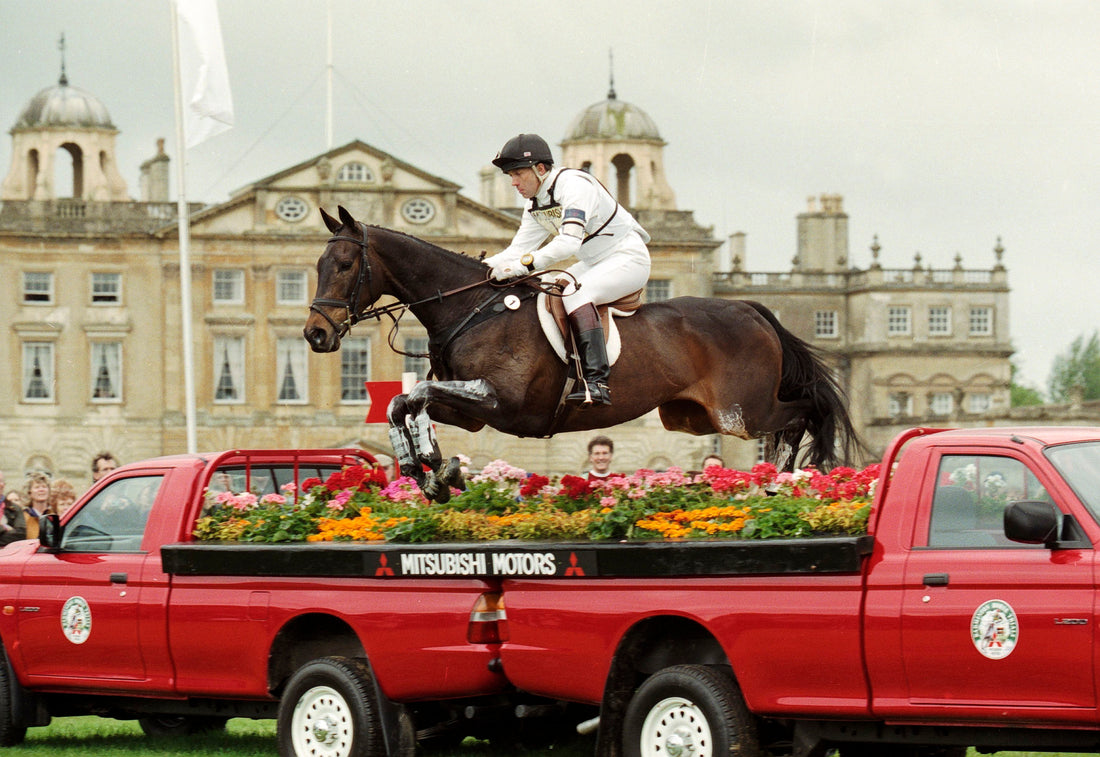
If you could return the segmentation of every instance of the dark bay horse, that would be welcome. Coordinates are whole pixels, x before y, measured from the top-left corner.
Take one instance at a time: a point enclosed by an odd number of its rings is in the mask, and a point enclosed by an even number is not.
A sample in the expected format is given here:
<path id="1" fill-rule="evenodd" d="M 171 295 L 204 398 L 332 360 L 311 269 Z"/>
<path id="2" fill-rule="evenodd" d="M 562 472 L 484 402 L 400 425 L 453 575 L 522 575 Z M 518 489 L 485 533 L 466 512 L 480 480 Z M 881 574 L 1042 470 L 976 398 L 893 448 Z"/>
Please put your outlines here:
<path id="1" fill-rule="evenodd" d="M 617 320 L 623 349 L 609 376 L 612 405 L 583 410 L 559 405 L 567 379 L 567 366 L 556 356 L 539 324 L 532 284 L 502 284 L 489 280 L 489 268 L 477 259 L 440 248 L 408 235 L 359 223 L 341 206 L 337 219 L 320 210 L 332 237 L 318 261 L 318 287 L 303 334 L 314 352 L 333 352 L 355 322 L 393 310 L 373 306 L 385 294 L 396 299 L 398 308 L 408 308 L 429 333 L 430 364 L 436 380 L 420 382 L 407 394 L 397 396 L 387 410 L 391 438 L 402 474 L 415 477 L 427 496 L 443 502 L 458 471 L 454 457 L 444 465 L 431 425 L 433 420 L 475 432 L 486 425 L 518 437 L 547 437 L 559 432 L 600 429 L 634 419 L 657 407 L 665 428 L 699 435 L 721 433 L 748 439 L 769 436 L 774 445 L 791 451 L 781 466 L 792 470 L 804 433 L 811 436 L 803 461 L 825 470 L 847 461 L 860 449 L 841 391 L 818 351 L 786 330 L 766 307 L 754 302 L 706 298 L 682 297 L 643 305 L 630 317 Z"/>

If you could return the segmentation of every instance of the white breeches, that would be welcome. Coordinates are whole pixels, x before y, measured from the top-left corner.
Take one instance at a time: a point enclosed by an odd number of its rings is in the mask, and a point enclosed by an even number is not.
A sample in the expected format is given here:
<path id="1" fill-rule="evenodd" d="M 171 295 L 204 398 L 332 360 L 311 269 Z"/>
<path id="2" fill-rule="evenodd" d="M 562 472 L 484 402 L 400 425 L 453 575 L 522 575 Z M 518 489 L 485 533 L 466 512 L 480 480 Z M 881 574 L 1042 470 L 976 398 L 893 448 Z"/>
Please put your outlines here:
<path id="1" fill-rule="evenodd" d="M 577 280 L 579 287 L 574 287 L 571 281 L 566 287 L 562 298 L 566 312 L 571 313 L 581 306 L 590 303 L 598 305 L 611 302 L 645 287 L 650 271 L 650 260 L 648 250 L 638 235 L 632 232 L 609 255 L 598 262 L 592 263 L 578 261 L 567 269 Z"/>

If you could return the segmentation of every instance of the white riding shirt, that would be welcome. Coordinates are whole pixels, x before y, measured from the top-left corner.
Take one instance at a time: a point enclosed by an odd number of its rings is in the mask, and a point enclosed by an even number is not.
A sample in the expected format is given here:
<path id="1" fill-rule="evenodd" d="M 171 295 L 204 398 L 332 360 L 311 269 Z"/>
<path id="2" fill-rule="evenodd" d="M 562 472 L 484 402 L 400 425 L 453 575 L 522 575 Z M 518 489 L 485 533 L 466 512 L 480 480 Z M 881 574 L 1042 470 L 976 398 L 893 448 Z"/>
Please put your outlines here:
<path id="1" fill-rule="evenodd" d="M 568 313 L 586 302 L 599 304 L 615 300 L 645 286 L 650 271 L 650 259 L 646 244 L 650 239 L 649 235 L 596 178 L 581 170 L 558 167 L 551 170 L 543 180 L 536 195 L 526 202 L 519 228 L 508 248 L 485 261 L 496 270 L 502 267 L 521 274 L 520 258 L 529 252 L 534 256 L 534 270 L 541 270 L 569 257 L 576 257 L 578 262 L 568 269 L 582 285 L 577 289 L 567 288 L 564 300 Z M 551 235 L 552 240 L 540 249 L 540 245 Z"/>

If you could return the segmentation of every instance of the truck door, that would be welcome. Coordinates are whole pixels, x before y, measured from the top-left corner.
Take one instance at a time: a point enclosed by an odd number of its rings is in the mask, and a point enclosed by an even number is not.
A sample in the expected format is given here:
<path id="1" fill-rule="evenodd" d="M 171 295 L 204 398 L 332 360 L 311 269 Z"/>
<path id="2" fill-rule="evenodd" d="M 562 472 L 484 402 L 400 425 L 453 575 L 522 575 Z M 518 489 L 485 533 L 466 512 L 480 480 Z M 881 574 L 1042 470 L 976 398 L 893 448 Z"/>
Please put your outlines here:
<path id="1" fill-rule="evenodd" d="M 59 553 L 36 552 L 26 562 L 16 607 L 20 653 L 27 673 L 35 684 L 63 683 L 74 679 L 125 682 L 145 679 L 146 673 L 141 648 L 139 612 L 143 566 L 149 555 L 141 549 L 145 526 L 154 499 L 164 477 L 160 475 L 136 475 L 114 481 L 81 506 L 66 523 Z"/>
<path id="2" fill-rule="evenodd" d="M 1055 708 L 1095 708 L 1096 699 L 1093 675 L 1093 551 L 1089 549 L 1051 549 L 1011 542 L 1003 536 L 1003 512 L 1006 502 L 1025 499 L 1053 501 L 1046 484 L 1022 459 L 962 451 L 933 456 L 929 469 L 937 472 L 935 484 L 922 493 L 912 550 L 906 560 L 901 619 L 901 650 L 911 705 L 928 705 L 931 716 L 981 717 L 985 707 L 993 719 Z M 970 708 L 964 716 L 959 706 Z"/>

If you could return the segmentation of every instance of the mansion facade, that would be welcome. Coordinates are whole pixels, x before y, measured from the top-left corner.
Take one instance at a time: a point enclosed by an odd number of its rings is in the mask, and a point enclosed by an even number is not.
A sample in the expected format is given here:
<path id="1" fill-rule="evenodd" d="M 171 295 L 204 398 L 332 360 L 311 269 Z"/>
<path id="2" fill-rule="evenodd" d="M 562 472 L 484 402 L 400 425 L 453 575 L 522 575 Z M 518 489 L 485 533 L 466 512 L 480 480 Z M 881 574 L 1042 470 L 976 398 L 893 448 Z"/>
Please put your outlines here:
<path id="1" fill-rule="evenodd" d="M 0 466 L 12 482 L 35 468 L 87 484 L 92 454 L 108 448 L 123 462 L 187 451 L 177 207 L 168 197 L 170 161 L 161 144 L 141 168 L 140 199 L 132 199 L 115 163 L 116 129 L 102 103 L 63 80 L 32 97 L 11 129 L 14 156 L 0 190 L 0 316 L 7 325 L 0 343 L 6 389 L 0 390 Z M 427 361 L 393 352 L 426 352 L 427 334 L 409 315 L 395 332 L 388 321 L 359 323 L 336 354 L 312 354 L 301 334 L 316 283 L 315 265 L 328 236 L 317 211 L 342 205 L 367 223 L 389 227 L 469 255 L 505 248 L 518 225 L 519 198 L 495 168 L 482 171 L 478 201 L 463 196 L 458 185 L 357 139 L 259 179 L 217 204 L 192 206 L 190 213 L 193 348 L 198 449 L 360 446 L 387 458 L 391 454 L 386 426 L 363 423 L 371 401 L 364 381 L 394 381 L 413 371 L 423 379 Z M 884 268 L 873 245 L 871 266 L 859 270 L 849 263 L 847 219 L 840 196 L 823 195 L 798 216 L 798 247 L 789 271 L 748 271 L 743 234 L 721 241 L 677 203 L 664 171 L 664 140 L 645 111 L 618 99 L 613 92 L 579 114 L 555 150 L 561 164 L 589 170 L 614 192 L 651 235 L 652 272 L 646 295 L 649 301 L 684 295 L 753 299 L 770 306 L 789 329 L 826 352 L 851 403 L 852 420 L 875 455 L 898 430 L 915 425 L 976 425 L 1009 421 L 1010 355 L 1008 284 L 999 242 L 985 268 L 930 269 L 917 257 L 909 269 Z M 761 446 L 753 441 L 665 432 L 655 412 L 606 431 L 616 442 L 614 469 L 697 467 L 706 453 L 719 452 L 733 468 L 755 463 Z M 562 434 L 549 439 L 515 439 L 488 429 L 472 433 L 441 425 L 437 430 L 444 454 L 465 453 L 476 469 L 497 458 L 545 475 L 583 471 L 589 433 Z M 57 186 L 57 161 L 71 165 L 72 186 Z"/>

